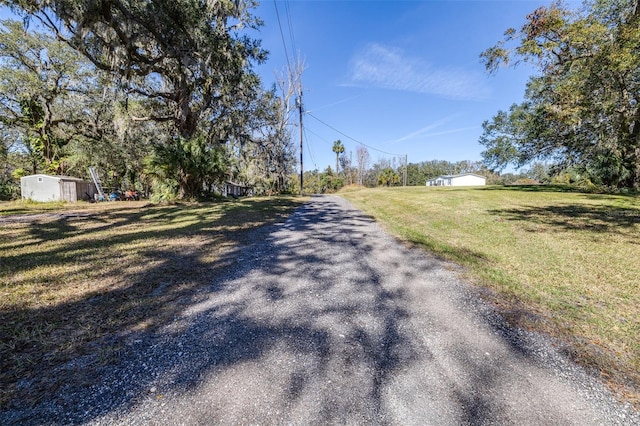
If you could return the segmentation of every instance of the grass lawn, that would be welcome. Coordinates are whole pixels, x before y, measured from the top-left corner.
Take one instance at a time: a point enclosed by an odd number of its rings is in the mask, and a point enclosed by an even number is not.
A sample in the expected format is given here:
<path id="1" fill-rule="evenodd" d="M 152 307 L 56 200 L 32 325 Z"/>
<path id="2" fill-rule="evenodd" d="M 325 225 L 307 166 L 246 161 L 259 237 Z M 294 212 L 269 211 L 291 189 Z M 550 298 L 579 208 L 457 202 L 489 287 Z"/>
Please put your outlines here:
<path id="1" fill-rule="evenodd" d="M 153 206 L 145 202 L 81 203 L 76 204 L 0 203 L 0 409 L 18 400 L 22 405 L 35 402 L 46 392 L 55 392 L 58 387 L 71 381 L 92 382 L 91 373 L 120 356 L 122 336 L 143 331 L 153 331 L 162 327 L 178 315 L 183 307 L 197 296 L 197 290 L 210 284 L 222 267 L 235 264 L 234 251 L 249 241 L 260 226 L 284 220 L 304 199 L 274 197 L 169 206 Z M 81 369 L 69 361 L 82 359 Z"/>
<path id="2" fill-rule="evenodd" d="M 492 290 L 489 297 L 501 308 L 507 318 L 520 326 L 548 333 L 569 344 L 571 355 L 583 365 L 597 369 L 618 394 L 640 407 L 640 197 L 572 192 L 564 188 L 546 187 L 413 188 L 365 189 L 340 193 L 355 205 L 373 216 L 391 232 L 405 240 L 467 267 L 469 279 Z"/>

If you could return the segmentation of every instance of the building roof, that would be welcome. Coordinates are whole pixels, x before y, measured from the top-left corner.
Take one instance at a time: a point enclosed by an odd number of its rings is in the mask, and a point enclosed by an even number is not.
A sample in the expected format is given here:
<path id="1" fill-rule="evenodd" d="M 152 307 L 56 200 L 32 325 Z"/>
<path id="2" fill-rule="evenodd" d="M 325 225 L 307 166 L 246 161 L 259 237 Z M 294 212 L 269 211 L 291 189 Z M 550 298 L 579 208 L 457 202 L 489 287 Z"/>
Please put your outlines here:
<path id="1" fill-rule="evenodd" d="M 86 180 L 81 178 L 67 176 L 57 175 L 35 174 L 33 175 L 23 176 L 23 178 L 42 177 L 52 178 L 60 180 L 73 181 L 82 182 L 86 182 Z"/>
<path id="2" fill-rule="evenodd" d="M 481 178 L 486 180 L 486 177 L 484 176 L 473 173 L 462 173 L 464 174 L 448 175 L 442 175 L 430 180 L 447 179 L 468 176 L 473 176 Z"/>

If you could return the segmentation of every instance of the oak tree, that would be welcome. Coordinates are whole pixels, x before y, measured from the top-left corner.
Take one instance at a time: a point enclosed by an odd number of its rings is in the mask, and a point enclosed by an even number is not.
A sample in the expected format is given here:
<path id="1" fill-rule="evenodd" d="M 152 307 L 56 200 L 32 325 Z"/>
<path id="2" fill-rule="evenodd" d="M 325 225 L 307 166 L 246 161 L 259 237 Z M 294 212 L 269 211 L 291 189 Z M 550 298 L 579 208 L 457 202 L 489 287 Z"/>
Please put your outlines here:
<path id="1" fill-rule="evenodd" d="M 60 40 L 84 55 L 97 69 L 110 73 L 128 96 L 124 105 L 134 102 L 147 105 L 138 115 L 130 111 L 131 119 L 136 122 L 171 123 L 171 133 L 157 144 L 174 145 L 177 151 L 187 140 L 190 145 L 197 145 L 203 136 L 211 146 L 225 142 L 238 131 L 245 130 L 235 120 L 242 98 L 252 96 L 255 80 L 251 65 L 266 59 L 266 53 L 260 46 L 260 42 L 247 36 L 244 27 L 257 28 L 261 23 L 249 11 L 255 5 L 253 1 L 205 0 L 5 0 L 1 1 L 53 33 Z M 197 196 L 199 191 L 191 182 L 185 181 L 183 175 L 177 175 L 181 194 L 186 197 Z M 158 146 L 158 152 L 165 148 Z"/>
<path id="2" fill-rule="evenodd" d="M 636 0 L 599 0 L 587 2 L 581 11 L 573 11 L 558 3 L 539 8 L 527 16 L 524 25 L 519 29 L 509 29 L 505 34 L 505 39 L 481 54 L 488 70 L 495 71 L 500 64 L 509 64 L 524 61 L 534 64 L 540 72 L 528 82 L 524 103 L 513 105 L 508 112 L 501 111 L 490 121 L 484 123 L 484 133 L 480 141 L 487 149 L 483 154 L 488 166 L 501 167 L 509 163 L 522 165 L 536 159 L 550 159 L 563 164 L 581 167 L 598 184 L 615 187 L 640 187 L 640 181 L 640 57 L 640 2 Z"/>

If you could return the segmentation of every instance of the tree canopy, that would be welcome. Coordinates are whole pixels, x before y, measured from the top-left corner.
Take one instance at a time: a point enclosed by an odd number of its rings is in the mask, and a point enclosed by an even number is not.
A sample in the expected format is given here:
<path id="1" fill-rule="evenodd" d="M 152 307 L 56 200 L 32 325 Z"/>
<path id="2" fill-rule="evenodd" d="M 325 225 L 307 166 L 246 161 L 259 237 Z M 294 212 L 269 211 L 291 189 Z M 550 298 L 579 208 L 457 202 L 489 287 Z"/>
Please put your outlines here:
<path id="1" fill-rule="evenodd" d="M 138 119 L 172 122 L 179 137 L 188 138 L 194 136 L 201 121 L 212 115 L 223 113 L 235 96 L 244 92 L 253 81 L 245 76 L 250 70 L 250 60 L 261 61 L 267 57 L 257 41 L 235 31 L 245 25 L 257 26 L 260 22 L 248 12 L 254 2 L 186 0 L 104 0 L 98 1 L 70 0 L 2 0 L 17 11 L 25 14 L 50 30 L 59 39 L 73 47 L 91 61 L 97 69 L 112 73 L 120 78 L 124 89 L 131 95 L 137 95 L 154 102 L 154 108 L 149 115 Z"/>
<path id="2" fill-rule="evenodd" d="M 570 10 L 558 2 L 548 7 L 541 7 L 529 14 L 520 29 L 507 29 L 505 39 L 481 54 L 488 70 L 494 71 L 501 65 L 524 61 L 534 64 L 540 72 L 528 81 L 524 103 L 512 106 L 508 112 L 500 111 L 492 120 L 483 123 L 484 133 L 479 142 L 487 148 L 483 155 L 488 166 L 501 168 L 510 163 L 520 166 L 536 159 L 550 159 L 560 164 L 581 168 L 595 183 L 612 187 L 640 187 L 640 181 L 640 60 L 640 2 L 636 0 L 594 0 L 586 3 L 584 8 L 578 11 Z"/>
<path id="3" fill-rule="evenodd" d="M 165 191 L 169 189 L 180 197 L 196 198 L 228 180 L 251 185 L 263 192 L 284 191 L 287 187 L 288 173 L 294 161 L 286 117 L 291 107 L 275 90 L 265 90 L 252 66 L 266 59 L 267 53 L 260 46 L 260 41 L 248 36 L 249 31 L 260 26 L 260 20 L 251 13 L 255 1 L 223 0 L 0 0 L 24 18 L 25 25 L 17 22 L 8 23 L 2 33 L 4 59 L 0 65 L 0 83 L 6 86 L 1 106 L 9 113 L 1 124 L 20 135 L 26 149 L 43 158 L 49 171 L 62 172 L 55 167 L 58 157 L 65 156 L 66 164 L 99 164 L 116 186 L 121 176 L 128 176 L 130 183 L 144 176 L 151 178 Z M 89 140 L 94 151 L 108 151 L 97 153 L 87 152 Z M 43 170 L 37 160 L 31 169 Z M 69 145 L 65 152 L 57 148 Z M 20 30 L 27 36 L 22 40 Z"/>
<path id="4" fill-rule="evenodd" d="M 339 160 L 340 153 L 341 154 L 345 152 L 345 150 L 344 146 L 341 141 L 342 140 L 337 140 L 333 142 L 332 150 L 336 155 L 336 172 L 338 172 Z"/>

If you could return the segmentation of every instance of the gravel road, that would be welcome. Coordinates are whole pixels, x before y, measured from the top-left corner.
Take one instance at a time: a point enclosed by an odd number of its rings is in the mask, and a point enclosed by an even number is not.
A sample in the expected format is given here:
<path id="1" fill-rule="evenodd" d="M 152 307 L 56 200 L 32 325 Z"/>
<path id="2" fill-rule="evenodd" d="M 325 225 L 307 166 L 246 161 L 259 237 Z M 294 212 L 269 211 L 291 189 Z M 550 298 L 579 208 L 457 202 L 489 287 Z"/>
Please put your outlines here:
<path id="1" fill-rule="evenodd" d="M 254 244 L 243 249 L 227 276 L 214 279 L 170 325 L 156 334 L 130 337 L 120 363 L 106 370 L 98 383 L 83 390 L 69 390 L 29 412 L 13 412 L 0 414 L 0 423 L 106 424 L 300 424 L 484 425 L 493 424 L 538 425 L 581 425 L 640 424 L 640 416 L 627 406 L 618 404 L 602 385 L 561 356 L 546 338 L 510 328 L 461 281 L 455 266 L 398 243 L 369 218 L 339 197 L 317 196 L 296 211 L 286 223 L 256 233 Z"/>

